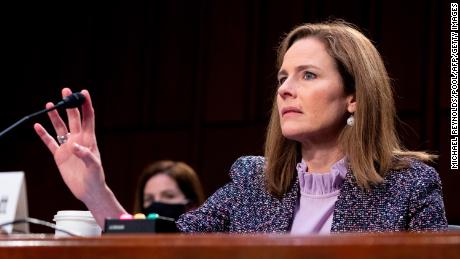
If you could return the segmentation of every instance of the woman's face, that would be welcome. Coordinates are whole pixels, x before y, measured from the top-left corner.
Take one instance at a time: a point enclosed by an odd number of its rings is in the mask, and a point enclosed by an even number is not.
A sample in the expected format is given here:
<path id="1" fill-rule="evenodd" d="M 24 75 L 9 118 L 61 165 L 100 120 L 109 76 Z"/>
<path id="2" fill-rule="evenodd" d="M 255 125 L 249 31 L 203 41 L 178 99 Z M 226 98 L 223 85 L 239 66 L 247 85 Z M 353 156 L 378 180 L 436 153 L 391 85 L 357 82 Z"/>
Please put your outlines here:
<path id="1" fill-rule="evenodd" d="M 348 110 L 348 112 L 354 112 L 355 103 L 352 95 L 346 95 L 340 74 L 337 68 L 334 60 L 328 53 L 323 43 L 317 39 L 311 37 L 298 40 L 289 48 L 284 57 L 282 65 L 278 75 L 278 79 L 280 84 L 277 97 L 277 103 L 282 133 L 286 138 L 298 141 L 303 143 L 306 141 L 324 141 L 329 138 L 336 138 L 345 124 Z"/>
<path id="2" fill-rule="evenodd" d="M 188 201 L 185 196 L 179 188 L 175 180 L 169 176 L 163 173 L 160 173 L 150 178 L 146 183 L 144 189 L 144 201 L 143 205 L 145 209 L 147 207 L 153 202 L 159 202 L 173 204 L 184 204 Z"/>

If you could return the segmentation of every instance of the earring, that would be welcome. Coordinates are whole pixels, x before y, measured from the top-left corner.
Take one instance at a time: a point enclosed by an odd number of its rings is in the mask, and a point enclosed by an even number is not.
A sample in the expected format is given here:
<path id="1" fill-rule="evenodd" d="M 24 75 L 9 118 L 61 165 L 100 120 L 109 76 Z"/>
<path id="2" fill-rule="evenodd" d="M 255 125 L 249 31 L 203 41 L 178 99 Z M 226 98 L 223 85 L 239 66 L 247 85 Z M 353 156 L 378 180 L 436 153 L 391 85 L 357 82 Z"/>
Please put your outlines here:
<path id="1" fill-rule="evenodd" d="M 347 125 L 349 126 L 353 126 L 354 124 L 354 117 L 352 113 L 348 118 L 347 121 Z"/>

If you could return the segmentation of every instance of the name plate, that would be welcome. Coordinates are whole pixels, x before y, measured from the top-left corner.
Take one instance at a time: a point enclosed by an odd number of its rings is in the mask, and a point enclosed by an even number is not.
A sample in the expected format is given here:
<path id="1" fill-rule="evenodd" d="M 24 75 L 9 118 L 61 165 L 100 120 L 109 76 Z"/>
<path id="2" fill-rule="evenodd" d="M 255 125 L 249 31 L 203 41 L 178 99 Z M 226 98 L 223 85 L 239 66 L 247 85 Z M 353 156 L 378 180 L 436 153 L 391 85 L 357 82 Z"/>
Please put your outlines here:
<path id="1" fill-rule="evenodd" d="M 0 224 L 13 221 L 19 219 L 25 219 L 28 215 L 26 188 L 25 177 L 24 172 L 0 172 Z M 7 225 L 2 227 L 3 231 L 10 233 L 14 232 L 29 233 L 29 228 L 28 224 L 24 223 L 23 224 Z"/>

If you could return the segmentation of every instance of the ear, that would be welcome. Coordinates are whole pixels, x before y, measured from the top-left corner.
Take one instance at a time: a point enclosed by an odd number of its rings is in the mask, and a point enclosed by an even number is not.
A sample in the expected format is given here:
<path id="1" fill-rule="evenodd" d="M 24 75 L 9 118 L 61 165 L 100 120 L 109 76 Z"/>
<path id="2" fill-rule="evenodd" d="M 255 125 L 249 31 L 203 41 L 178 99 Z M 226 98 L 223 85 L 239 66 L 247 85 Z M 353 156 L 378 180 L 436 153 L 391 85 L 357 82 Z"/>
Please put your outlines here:
<path id="1" fill-rule="evenodd" d="M 354 94 L 349 95 L 346 99 L 347 105 L 347 110 L 349 113 L 353 113 L 356 112 L 356 99 Z"/>

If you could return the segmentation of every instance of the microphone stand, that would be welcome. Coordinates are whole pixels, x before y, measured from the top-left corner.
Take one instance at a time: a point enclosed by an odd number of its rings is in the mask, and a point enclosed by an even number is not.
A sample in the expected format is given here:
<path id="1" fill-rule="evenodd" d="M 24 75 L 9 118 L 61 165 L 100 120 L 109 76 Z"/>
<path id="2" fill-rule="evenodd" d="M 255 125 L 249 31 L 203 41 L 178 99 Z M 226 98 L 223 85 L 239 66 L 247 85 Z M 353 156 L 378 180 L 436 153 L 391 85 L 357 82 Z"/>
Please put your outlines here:
<path id="1" fill-rule="evenodd" d="M 53 106 L 52 108 L 40 110 L 40 111 L 33 113 L 23 117 L 23 118 L 19 120 L 1 132 L 0 133 L 0 138 L 5 134 L 17 126 L 30 119 L 31 118 L 35 117 L 44 113 L 51 111 L 60 107 L 61 106 Z"/>
<path id="2" fill-rule="evenodd" d="M 56 104 L 56 105 L 50 108 L 41 110 L 37 112 L 28 115 L 19 120 L 1 132 L 0 133 L 0 138 L 8 132 L 13 129 L 17 126 L 26 121 L 32 118 L 42 114 L 56 109 L 61 107 L 66 108 L 74 108 L 78 107 L 85 101 L 85 97 L 80 92 L 76 92 L 71 95 L 64 97 L 64 99 Z"/>

